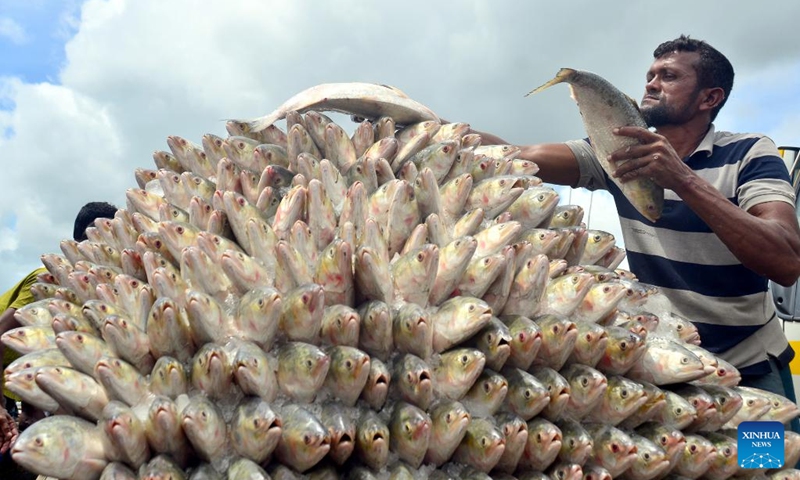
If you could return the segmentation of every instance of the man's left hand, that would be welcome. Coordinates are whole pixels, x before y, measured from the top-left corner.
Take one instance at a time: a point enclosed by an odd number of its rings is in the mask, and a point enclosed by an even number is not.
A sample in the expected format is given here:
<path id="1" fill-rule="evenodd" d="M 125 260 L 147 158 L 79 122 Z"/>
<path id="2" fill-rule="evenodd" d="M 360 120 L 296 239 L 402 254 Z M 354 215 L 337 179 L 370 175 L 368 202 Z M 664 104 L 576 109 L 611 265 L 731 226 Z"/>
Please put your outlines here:
<path id="1" fill-rule="evenodd" d="M 0 455 L 4 455 L 11 447 L 18 437 L 18 430 L 17 425 L 14 419 L 4 408 L 0 408 Z"/>
<path id="2" fill-rule="evenodd" d="M 683 161 L 666 138 L 645 128 L 628 126 L 613 129 L 613 134 L 638 139 L 642 144 L 624 147 L 609 155 L 608 160 L 616 165 L 615 177 L 619 179 L 624 183 L 638 178 L 648 178 L 662 187 L 674 190 L 688 178 L 695 174 Z"/>

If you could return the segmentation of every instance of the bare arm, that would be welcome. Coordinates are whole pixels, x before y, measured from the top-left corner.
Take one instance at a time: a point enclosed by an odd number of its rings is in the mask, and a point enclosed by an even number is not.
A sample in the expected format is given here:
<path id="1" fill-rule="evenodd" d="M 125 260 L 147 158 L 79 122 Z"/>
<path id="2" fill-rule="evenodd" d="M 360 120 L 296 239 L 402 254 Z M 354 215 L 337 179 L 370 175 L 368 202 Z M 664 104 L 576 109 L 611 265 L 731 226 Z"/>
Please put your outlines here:
<path id="1" fill-rule="evenodd" d="M 709 183 L 700 177 L 683 162 L 665 138 L 647 130 L 634 127 L 625 127 L 619 130 L 621 134 L 638 138 L 645 144 L 616 152 L 610 158 L 615 161 L 630 160 L 618 165 L 617 176 L 625 182 L 640 177 L 650 178 L 663 187 L 671 189 L 707 224 L 743 265 L 783 286 L 791 286 L 800 275 L 800 230 L 793 206 L 782 202 L 768 202 L 756 205 L 746 211 L 733 204 L 720 192 Z"/>
<path id="2" fill-rule="evenodd" d="M 4 408 L 4 405 L 0 405 L 0 455 L 5 454 L 12 445 L 18 435 L 18 431 L 16 423 Z M 19 322 L 14 318 L 15 308 L 8 308 L 0 316 L 0 335 L 13 328 L 20 326 Z M 4 352 L 4 346 L 0 341 L 0 362 L 2 361 Z"/>
<path id="3" fill-rule="evenodd" d="M 16 309 L 12 308 L 7 308 L 0 316 L 0 335 L 1 335 L 10 330 L 21 326 L 14 316 Z M 0 363 L 3 357 L 4 351 L 4 345 L 0 341 Z"/>
<path id="4" fill-rule="evenodd" d="M 541 170 L 536 175 L 546 182 L 559 185 L 576 186 L 580 175 L 577 159 L 568 146 L 563 143 L 550 143 L 519 146 L 521 151 L 516 158 L 532 161 L 537 164 Z M 481 135 L 481 145 L 506 145 L 510 143 L 495 135 L 472 130 L 471 132 Z"/>

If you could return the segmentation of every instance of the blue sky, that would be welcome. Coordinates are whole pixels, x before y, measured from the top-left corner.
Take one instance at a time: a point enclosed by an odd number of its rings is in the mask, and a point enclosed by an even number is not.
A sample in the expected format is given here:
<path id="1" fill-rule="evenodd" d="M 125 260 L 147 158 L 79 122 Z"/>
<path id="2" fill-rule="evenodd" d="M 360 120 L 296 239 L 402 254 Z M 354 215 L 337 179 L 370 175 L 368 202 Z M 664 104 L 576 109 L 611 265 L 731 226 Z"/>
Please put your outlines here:
<path id="1" fill-rule="evenodd" d="M 80 2 L 48 0 L 30 0 L 22 1 L 0 0 L 0 58 L 4 59 L 0 68 L 0 75 L 17 77 L 28 83 L 36 83 L 45 81 L 56 82 L 59 70 L 65 59 L 64 43 L 75 33 L 77 25 L 69 20 L 79 13 Z M 8 109 L 9 105 L 0 103 L 0 108 Z"/>
<path id="2" fill-rule="evenodd" d="M 747 3 L 720 10 L 718 2 L 673 0 L 667 9 L 644 2 L 457 0 L 407 0 L 402 10 L 364 1 L 192 0 L 0 0 L 0 158 L 15 165 L 6 171 L 0 197 L 0 291 L 39 264 L 39 254 L 59 251 L 58 241 L 71 236 L 73 216 L 84 202 L 100 199 L 125 207 L 125 189 L 135 187 L 134 168 L 153 168 L 152 151 L 167 149 L 166 136 L 179 135 L 198 143 L 205 132 L 225 136 L 224 118 L 246 118 L 265 114 L 302 89 L 324 82 L 371 81 L 395 85 L 451 121 L 462 121 L 516 143 L 551 142 L 583 137 L 584 133 L 578 111 L 565 88 L 554 88 L 528 99 L 522 96 L 566 66 L 600 73 L 634 98 L 640 98 L 654 47 L 684 32 L 709 41 L 731 58 L 738 75 L 732 96 L 717 121 L 719 129 L 766 132 L 779 144 L 800 145 L 800 43 L 796 39 L 800 2 L 785 0 L 765 4 Z M 613 204 L 602 194 L 594 194 L 591 228 L 618 229 Z M 588 207 L 590 196 L 584 191 L 562 192 L 562 199 Z"/>

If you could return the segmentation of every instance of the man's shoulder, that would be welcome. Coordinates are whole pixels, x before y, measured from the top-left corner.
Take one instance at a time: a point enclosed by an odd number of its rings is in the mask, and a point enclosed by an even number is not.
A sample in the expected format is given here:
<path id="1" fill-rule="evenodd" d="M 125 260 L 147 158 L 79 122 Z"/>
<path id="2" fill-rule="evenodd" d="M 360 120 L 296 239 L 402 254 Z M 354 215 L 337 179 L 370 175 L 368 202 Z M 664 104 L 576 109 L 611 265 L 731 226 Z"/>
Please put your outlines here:
<path id="1" fill-rule="evenodd" d="M 763 139 L 770 141 L 772 140 L 766 135 L 761 133 L 747 132 L 715 131 L 713 140 L 715 146 L 722 146 L 745 141 L 749 142 L 756 141 Z"/>

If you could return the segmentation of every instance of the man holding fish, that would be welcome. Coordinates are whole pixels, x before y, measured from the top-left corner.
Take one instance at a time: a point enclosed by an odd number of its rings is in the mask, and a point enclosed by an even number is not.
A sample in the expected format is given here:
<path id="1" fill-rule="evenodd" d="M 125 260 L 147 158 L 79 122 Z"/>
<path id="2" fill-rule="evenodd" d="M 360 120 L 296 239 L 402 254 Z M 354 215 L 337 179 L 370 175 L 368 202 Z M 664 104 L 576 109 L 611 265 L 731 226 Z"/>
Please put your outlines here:
<path id="1" fill-rule="evenodd" d="M 648 71 L 644 97 L 637 113 L 636 104 L 596 74 L 562 68 L 556 78 L 533 92 L 561 82 L 569 83 L 590 138 L 563 143 L 523 146 L 519 157 L 536 162 L 541 167 L 538 175 L 546 182 L 584 188 L 608 190 L 615 198 L 630 267 L 641 282 L 657 285 L 670 300 L 676 312 L 692 320 L 698 328 L 703 347 L 736 365 L 742 375 L 741 383 L 771 391 L 795 400 L 788 365 L 794 354 L 782 330 L 768 291 L 768 280 L 789 286 L 800 276 L 800 230 L 795 212 L 795 196 L 789 175 L 773 141 L 762 135 L 716 131 L 712 122 L 730 94 L 734 76 L 733 67 L 723 54 L 704 42 L 684 36 L 661 44 L 654 52 L 654 61 Z M 508 142 L 483 133 L 483 144 Z"/>

